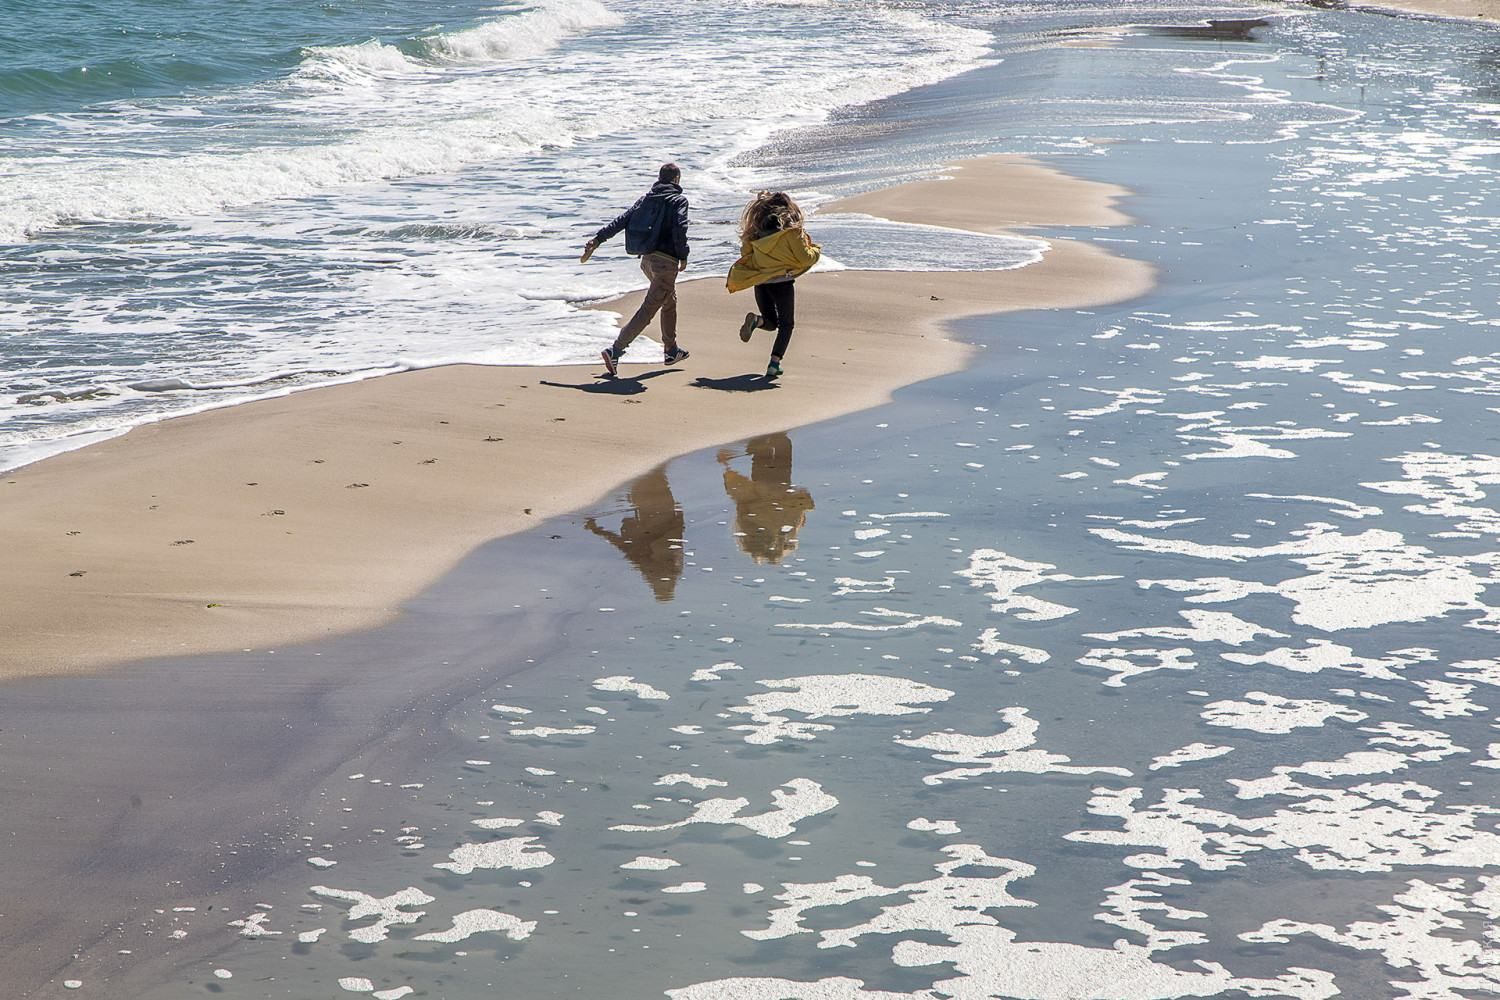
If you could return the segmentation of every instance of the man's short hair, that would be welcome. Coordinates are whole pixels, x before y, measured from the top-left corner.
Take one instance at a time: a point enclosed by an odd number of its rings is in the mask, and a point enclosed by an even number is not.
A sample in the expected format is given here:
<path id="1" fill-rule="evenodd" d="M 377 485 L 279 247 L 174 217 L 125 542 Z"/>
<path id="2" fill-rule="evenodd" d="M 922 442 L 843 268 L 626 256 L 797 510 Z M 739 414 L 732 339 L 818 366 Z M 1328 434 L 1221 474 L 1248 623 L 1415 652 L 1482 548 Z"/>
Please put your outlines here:
<path id="1" fill-rule="evenodd" d="M 676 183 L 680 180 L 681 174 L 680 168 L 674 163 L 666 163 L 661 166 L 659 170 L 659 182 L 668 183 Z"/>

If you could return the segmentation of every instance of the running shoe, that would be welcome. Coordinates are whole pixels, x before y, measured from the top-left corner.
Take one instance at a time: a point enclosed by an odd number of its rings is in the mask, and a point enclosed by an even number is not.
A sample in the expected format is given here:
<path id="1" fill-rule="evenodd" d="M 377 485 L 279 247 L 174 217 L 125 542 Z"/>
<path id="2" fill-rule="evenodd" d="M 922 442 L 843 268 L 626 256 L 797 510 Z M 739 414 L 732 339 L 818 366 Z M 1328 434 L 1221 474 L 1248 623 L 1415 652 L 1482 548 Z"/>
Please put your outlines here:
<path id="1" fill-rule="evenodd" d="M 768 365 L 765 376 L 767 380 L 773 380 L 783 376 L 783 369 L 781 365 L 778 361 L 772 360 Z"/>
<path id="2" fill-rule="evenodd" d="M 618 359 L 618 355 L 614 352 L 612 348 L 605 348 L 601 353 L 601 357 L 607 372 L 612 377 L 617 375 Z"/>
<path id="3" fill-rule="evenodd" d="M 751 312 L 746 314 L 746 316 L 739 331 L 739 336 L 742 342 L 748 343 L 754 330 L 758 329 L 759 323 L 759 317 L 757 313 Z"/>
<path id="4" fill-rule="evenodd" d="M 687 350 L 679 348 L 673 351 L 667 352 L 664 357 L 664 364 L 669 365 L 675 365 L 689 358 L 690 354 Z"/>

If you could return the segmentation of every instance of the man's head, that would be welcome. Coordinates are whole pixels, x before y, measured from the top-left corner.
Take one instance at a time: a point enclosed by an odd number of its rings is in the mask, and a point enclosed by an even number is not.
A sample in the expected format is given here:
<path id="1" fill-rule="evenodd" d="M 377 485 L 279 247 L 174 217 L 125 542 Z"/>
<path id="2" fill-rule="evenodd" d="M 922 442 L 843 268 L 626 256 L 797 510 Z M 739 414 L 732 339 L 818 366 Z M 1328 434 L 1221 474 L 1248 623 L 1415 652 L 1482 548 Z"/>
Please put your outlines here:
<path id="1" fill-rule="evenodd" d="M 662 183 L 667 183 L 676 184 L 680 182 L 681 174 L 680 168 L 674 163 L 669 162 L 660 166 L 658 180 Z"/>

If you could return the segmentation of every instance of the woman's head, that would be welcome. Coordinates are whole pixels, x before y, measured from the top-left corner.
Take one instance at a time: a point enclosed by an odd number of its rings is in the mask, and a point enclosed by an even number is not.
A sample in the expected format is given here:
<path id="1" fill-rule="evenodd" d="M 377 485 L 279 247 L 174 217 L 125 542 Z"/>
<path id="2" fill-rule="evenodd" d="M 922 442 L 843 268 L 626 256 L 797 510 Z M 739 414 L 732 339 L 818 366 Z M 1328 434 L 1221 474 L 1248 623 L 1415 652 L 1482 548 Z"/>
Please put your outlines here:
<path id="1" fill-rule="evenodd" d="M 742 215 L 740 231 L 743 238 L 753 239 L 769 230 L 780 230 L 802 226 L 804 219 L 803 214 L 792 198 L 785 192 L 760 191 L 747 205 Z"/>

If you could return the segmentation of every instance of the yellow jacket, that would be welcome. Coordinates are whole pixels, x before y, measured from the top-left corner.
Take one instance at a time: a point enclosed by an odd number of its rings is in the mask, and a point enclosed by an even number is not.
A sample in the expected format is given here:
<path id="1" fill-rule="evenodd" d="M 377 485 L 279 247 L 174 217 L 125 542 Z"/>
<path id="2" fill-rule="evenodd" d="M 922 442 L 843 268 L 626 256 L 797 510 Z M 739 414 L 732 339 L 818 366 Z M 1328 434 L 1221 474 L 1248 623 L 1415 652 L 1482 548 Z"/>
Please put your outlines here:
<path id="1" fill-rule="evenodd" d="M 742 256 L 731 267 L 726 280 L 728 291 L 733 293 L 789 274 L 796 278 L 810 269 L 820 260 L 821 249 L 800 226 L 776 232 L 752 241 L 742 241 Z"/>

